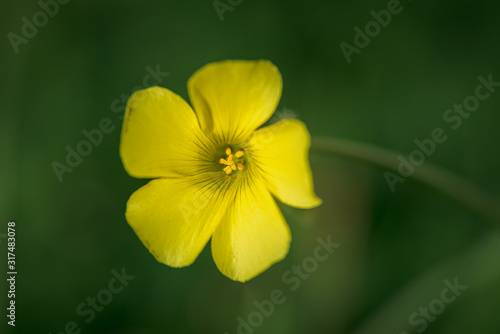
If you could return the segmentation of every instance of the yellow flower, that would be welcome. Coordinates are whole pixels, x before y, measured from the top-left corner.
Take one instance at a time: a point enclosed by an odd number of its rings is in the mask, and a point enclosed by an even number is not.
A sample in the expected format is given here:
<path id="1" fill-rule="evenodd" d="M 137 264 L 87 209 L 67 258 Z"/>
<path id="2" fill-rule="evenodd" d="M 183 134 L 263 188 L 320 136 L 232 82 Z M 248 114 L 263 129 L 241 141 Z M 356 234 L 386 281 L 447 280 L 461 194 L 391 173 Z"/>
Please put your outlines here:
<path id="1" fill-rule="evenodd" d="M 134 93 L 128 101 L 121 135 L 120 154 L 126 171 L 133 177 L 154 179 L 131 195 L 127 204 L 126 219 L 143 243 L 158 261 L 173 267 L 183 267 L 192 264 L 211 237 L 212 256 L 220 271 L 229 278 L 243 282 L 254 277 L 285 257 L 288 252 L 291 239 L 290 231 L 273 197 L 288 205 L 300 208 L 317 207 L 322 202 L 314 193 L 308 155 L 310 136 L 304 124 L 298 120 L 288 119 L 263 128 L 257 129 L 271 117 L 280 99 L 283 81 L 278 70 L 270 61 L 235 61 L 231 60 L 208 64 L 194 73 L 188 82 L 188 92 L 193 108 L 179 96 L 168 89 L 154 87 Z"/>

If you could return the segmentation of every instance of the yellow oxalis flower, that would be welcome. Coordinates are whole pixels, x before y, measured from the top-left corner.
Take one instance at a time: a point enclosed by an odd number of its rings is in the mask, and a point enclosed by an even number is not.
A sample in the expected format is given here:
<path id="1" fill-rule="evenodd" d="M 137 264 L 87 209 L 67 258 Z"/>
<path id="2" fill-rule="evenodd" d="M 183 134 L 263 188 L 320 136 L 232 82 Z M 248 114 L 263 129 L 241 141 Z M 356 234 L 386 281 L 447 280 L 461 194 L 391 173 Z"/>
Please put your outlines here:
<path id="1" fill-rule="evenodd" d="M 288 119 L 263 128 L 257 129 L 271 117 L 280 99 L 283 81 L 278 70 L 270 61 L 234 61 L 230 60 L 208 64 L 194 73 L 188 82 L 188 92 L 193 108 L 178 95 L 165 88 L 153 87 L 134 93 L 128 101 L 121 135 L 120 154 L 126 171 L 133 177 L 154 179 L 131 195 L 127 204 L 126 219 L 141 240 L 158 261 L 173 267 L 189 266 L 194 261 L 210 239 L 214 261 L 221 272 L 231 279 L 244 282 L 254 277 L 287 255 L 291 238 L 290 231 L 273 197 L 288 205 L 300 208 L 317 207 L 322 202 L 314 193 L 308 155 L 310 136 L 304 124 L 298 120 Z"/>

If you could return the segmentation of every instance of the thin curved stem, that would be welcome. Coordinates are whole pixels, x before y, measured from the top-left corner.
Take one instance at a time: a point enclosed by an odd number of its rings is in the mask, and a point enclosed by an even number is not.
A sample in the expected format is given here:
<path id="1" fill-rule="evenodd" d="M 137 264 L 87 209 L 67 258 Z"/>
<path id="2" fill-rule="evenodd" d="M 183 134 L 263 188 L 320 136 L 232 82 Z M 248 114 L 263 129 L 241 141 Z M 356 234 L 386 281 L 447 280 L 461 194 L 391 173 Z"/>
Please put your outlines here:
<path id="1" fill-rule="evenodd" d="M 415 171 L 408 178 L 419 182 L 439 191 L 454 200 L 491 221 L 496 223 L 500 223 L 500 200 L 487 193 L 481 188 L 440 167 L 426 161 L 421 166 L 415 167 Z M 399 163 L 398 157 L 399 153 L 369 144 L 358 143 L 347 140 L 340 139 L 320 138 L 313 138 L 311 148 L 312 152 L 316 152 L 327 153 L 352 159 L 387 169 L 397 174 Z"/>

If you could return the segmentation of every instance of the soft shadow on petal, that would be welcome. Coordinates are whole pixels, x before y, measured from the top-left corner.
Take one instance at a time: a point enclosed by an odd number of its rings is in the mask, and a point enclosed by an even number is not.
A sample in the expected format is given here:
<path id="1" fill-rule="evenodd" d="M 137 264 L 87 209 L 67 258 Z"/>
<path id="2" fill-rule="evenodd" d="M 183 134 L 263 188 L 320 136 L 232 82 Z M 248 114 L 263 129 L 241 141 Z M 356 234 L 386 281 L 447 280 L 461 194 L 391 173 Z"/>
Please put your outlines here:
<path id="1" fill-rule="evenodd" d="M 313 181 L 308 159 L 308 153 L 310 145 L 310 137 L 307 128 L 302 122 L 294 119 L 286 119 L 269 126 L 257 130 L 249 141 L 253 166 L 257 166 L 258 171 L 265 180 L 268 187 L 273 194 L 282 202 L 288 205 L 299 208 L 312 208 L 319 205 L 323 202 L 315 195 L 313 187 Z"/>
<path id="2" fill-rule="evenodd" d="M 281 95 L 282 87 L 282 79 L 278 69 L 270 62 L 265 60 L 251 61 L 229 60 L 209 64 L 196 71 L 188 81 L 188 91 L 191 103 L 198 116 L 202 129 L 208 133 L 212 133 L 224 143 L 238 142 L 247 138 L 251 132 L 263 124 L 270 118 L 277 106 Z"/>
<path id="3" fill-rule="evenodd" d="M 211 243 L 213 257 L 217 266 L 222 273 L 233 280 L 244 282 L 249 280 L 264 271 L 272 265 L 285 257 L 288 252 L 291 239 L 290 231 L 275 201 L 261 180 L 252 179 L 253 183 L 242 181 L 239 185 L 223 219 L 213 235 Z"/>
<path id="4" fill-rule="evenodd" d="M 153 180 L 132 194 L 127 204 L 126 219 L 143 243 L 158 261 L 173 267 L 181 267 L 189 265 L 195 260 L 206 244 L 219 223 L 227 205 L 227 197 L 224 196 L 228 186 L 218 181 L 217 177 L 207 174 L 194 177 L 188 177 L 180 179 L 159 179 Z"/>
<path id="5" fill-rule="evenodd" d="M 135 92 L 128 101 L 121 135 L 120 154 L 125 168 L 131 176 L 142 178 L 171 177 L 194 175 L 204 167 L 204 162 L 213 159 L 213 148 L 200 129 L 196 116 L 190 106 L 181 97 L 167 89 L 158 87 L 154 87 Z"/>

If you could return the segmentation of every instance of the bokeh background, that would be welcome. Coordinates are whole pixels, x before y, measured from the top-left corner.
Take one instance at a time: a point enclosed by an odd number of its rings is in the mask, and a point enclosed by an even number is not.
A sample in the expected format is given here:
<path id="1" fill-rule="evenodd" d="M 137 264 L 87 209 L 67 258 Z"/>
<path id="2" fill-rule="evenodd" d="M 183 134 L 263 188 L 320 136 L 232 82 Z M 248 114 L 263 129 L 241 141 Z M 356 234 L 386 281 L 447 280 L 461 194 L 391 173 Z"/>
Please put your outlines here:
<path id="1" fill-rule="evenodd" d="M 124 171 L 118 153 L 121 116 L 111 105 L 140 87 L 148 66 L 169 73 L 160 84 L 188 99 L 186 83 L 191 74 L 206 63 L 226 59 L 270 59 L 283 74 L 284 88 L 278 112 L 290 111 L 306 123 L 313 137 L 341 138 L 376 145 L 400 152 L 406 157 L 415 147 L 414 140 L 428 138 L 435 127 L 445 128 L 449 137 L 426 161 L 441 166 L 496 197 L 500 192 L 499 117 L 500 90 L 495 92 L 454 132 L 443 120 L 443 112 L 473 93 L 480 75 L 500 80 L 500 6 L 492 0 L 401 1 L 402 10 L 348 64 L 339 46 L 342 41 L 353 45 L 354 29 L 374 20 L 369 11 L 386 9 L 389 1 L 319 1 L 235 0 L 221 20 L 211 1 L 69 1 L 15 53 L 7 33 L 22 34 L 23 16 L 30 21 L 41 8 L 35 1 L 4 1 L 0 23 L 1 39 L 0 128 L 1 165 L 0 233 L 6 233 L 8 220 L 17 222 L 17 327 L 6 326 L 6 279 L 0 280 L 1 333 L 61 333 L 72 320 L 83 333 L 155 334 L 162 333 L 238 333 L 238 318 L 247 319 L 257 309 L 254 303 L 269 299 L 272 290 L 281 289 L 287 299 L 257 326 L 240 333 L 476 333 L 500 333 L 500 283 L 498 221 L 491 222 L 434 190 L 408 180 L 391 192 L 384 177 L 385 170 L 337 156 L 312 153 L 310 157 L 317 193 L 325 202 L 320 208 L 304 211 L 281 206 L 292 231 L 293 241 L 288 257 L 245 285 L 232 281 L 217 271 L 208 246 L 192 266 L 176 270 L 156 262 L 123 219 L 127 198 L 148 180 L 131 179 Z M 95 129 L 103 118 L 110 119 L 114 128 L 71 173 L 65 173 L 60 183 L 51 165 L 55 161 L 64 163 L 67 145 L 73 148 L 85 138 L 81 131 Z M 282 275 L 314 253 L 318 236 L 342 245 L 292 292 Z M 107 288 L 113 271 L 123 269 L 135 278 L 88 322 L 76 312 L 77 306 Z M 468 287 L 438 315 L 413 325 L 408 320 L 420 308 L 437 307 L 446 281 L 455 282 Z M 6 272 L 6 241 L 0 238 L 2 278 Z"/>

